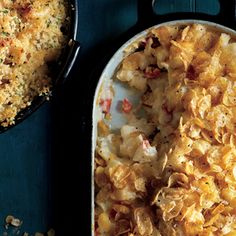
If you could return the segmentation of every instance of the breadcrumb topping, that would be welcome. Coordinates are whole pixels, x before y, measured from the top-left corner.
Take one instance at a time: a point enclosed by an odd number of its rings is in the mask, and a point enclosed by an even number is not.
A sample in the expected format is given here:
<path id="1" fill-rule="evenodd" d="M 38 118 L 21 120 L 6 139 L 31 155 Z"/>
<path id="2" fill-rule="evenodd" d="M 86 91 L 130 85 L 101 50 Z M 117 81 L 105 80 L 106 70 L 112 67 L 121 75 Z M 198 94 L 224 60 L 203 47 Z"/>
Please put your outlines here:
<path id="1" fill-rule="evenodd" d="M 51 87 L 51 79 L 49 76 L 49 68 L 47 63 L 51 61 L 55 61 L 59 55 L 66 42 L 66 37 L 61 30 L 67 20 L 67 7 L 65 1 L 61 0 L 1 0 L 0 3 L 0 125 L 5 126 L 13 124 L 17 113 L 31 104 L 32 100 L 39 95 L 48 95 Z"/>

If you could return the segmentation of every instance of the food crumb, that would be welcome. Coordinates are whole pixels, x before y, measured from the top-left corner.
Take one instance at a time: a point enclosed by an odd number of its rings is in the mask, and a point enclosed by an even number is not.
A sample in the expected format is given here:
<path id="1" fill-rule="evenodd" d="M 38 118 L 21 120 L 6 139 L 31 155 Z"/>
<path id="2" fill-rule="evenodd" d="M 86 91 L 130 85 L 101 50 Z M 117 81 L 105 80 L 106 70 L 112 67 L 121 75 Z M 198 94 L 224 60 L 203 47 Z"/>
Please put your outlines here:
<path id="1" fill-rule="evenodd" d="M 7 225 L 6 224 L 6 228 L 8 224 L 9 225 L 13 225 L 11 226 L 19 227 L 22 223 L 22 221 L 17 218 L 13 217 L 15 216 L 9 215 L 8 215 L 5 220 L 5 221 Z"/>

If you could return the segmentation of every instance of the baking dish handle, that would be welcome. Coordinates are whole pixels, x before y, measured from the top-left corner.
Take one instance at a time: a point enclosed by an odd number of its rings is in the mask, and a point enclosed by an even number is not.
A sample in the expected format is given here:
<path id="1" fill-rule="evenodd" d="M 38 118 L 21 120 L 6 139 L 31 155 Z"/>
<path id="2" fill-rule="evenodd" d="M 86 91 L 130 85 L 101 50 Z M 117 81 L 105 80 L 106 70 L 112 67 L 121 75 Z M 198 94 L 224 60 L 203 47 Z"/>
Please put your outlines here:
<path id="1" fill-rule="evenodd" d="M 157 0 L 137 0 L 138 7 L 137 12 L 138 10 L 138 20 L 137 24 L 140 26 L 145 27 L 153 25 L 159 23 L 173 20 L 186 19 L 195 19 L 212 21 L 229 27 L 231 28 L 235 28 L 236 26 L 236 15 L 235 17 L 236 9 L 236 0 L 219 0 L 220 6 L 220 12 L 216 15 L 211 15 L 203 13 L 190 12 L 172 13 L 168 13 L 163 15 L 159 15 L 154 12 L 154 5 Z"/>
<path id="2" fill-rule="evenodd" d="M 235 29 L 236 23 L 236 14 L 235 16 L 236 10 L 236 0 L 219 0 L 220 6 L 220 11 L 217 17 L 219 17 L 219 23 L 229 27 Z"/>
<path id="3" fill-rule="evenodd" d="M 62 68 L 60 68 L 60 72 L 57 76 L 57 80 L 55 81 L 55 85 L 57 86 L 62 84 L 65 82 L 69 75 L 74 65 L 80 49 L 80 44 L 79 42 L 75 40 L 71 40 L 68 45 L 68 47 L 64 50 L 68 50 L 68 53 L 66 59 L 60 62 L 59 67 L 62 66 Z"/>

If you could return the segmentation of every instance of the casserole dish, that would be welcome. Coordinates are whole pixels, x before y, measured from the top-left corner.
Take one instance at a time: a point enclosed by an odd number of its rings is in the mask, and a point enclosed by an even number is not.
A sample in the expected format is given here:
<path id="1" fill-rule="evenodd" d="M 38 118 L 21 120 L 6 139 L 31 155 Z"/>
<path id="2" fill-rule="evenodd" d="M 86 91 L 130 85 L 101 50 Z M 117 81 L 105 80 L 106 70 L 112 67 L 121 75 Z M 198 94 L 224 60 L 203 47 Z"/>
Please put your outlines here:
<path id="1" fill-rule="evenodd" d="M 148 36 L 148 32 L 157 30 L 163 27 L 186 27 L 196 25 L 201 25 L 216 32 L 219 32 L 225 34 L 230 35 L 234 42 L 236 35 L 235 31 L 218 23 L 221 18 L 226 7 L 222 7 L 218 19 L 213 17 L 216 22 L 207 21 L 208 17 L 202 14 L 198 15 L 205 20 L 188 19 L 165 22 L 154 26 L 138 34 L 129 40 L 116 52 L 107 65 L 102 73 L 97 86 L 93 103 L 92 140 L 92 235 L 96 229 L 94 222 L 95 213 L 94 210 L 95 192 L 94 188 L 95 154 L 97 147 L 97 140 L 98 135 L 97 131 L 99 122 L 103 120 L 104 114 L 102 113 L 107 113 L 103 107 L 106 96 L 112 99 L 113 107 L 112 105 L 110 111 L 111 117 L 106 117 L 109 121 L 110 129 L 112 133 L 116 133 L 127 121 L 117 108 L 118 102 L 128 97 L 132 102 L 134 104 L 140 100 L 140 96 L 137 91 L 131 90 L 122 84 L 113 79 L 114 77 L 120 69 L 124 59 L 125 58 L 133 53 L 132 48 L 138 42 L 142 42 L 142 39 Z M 140 235 L 159 235 L 159 232 L 148 230 L 148 225 L 150 228 L 153 223 L 154 225 L 154 220 L 150 223 L 151 221 L 147 220 L 147 211 L 143 211 L 139 214 L 134 213 L 134 218 L 141 226 L 141 222 L 146 223 L 146 229 L 140 228 L 133 230 Z M 101 213 L 100 224 L 106 228 L 103 232 L 99 232 L 98 235 L 109 235 L 110 226 L 106 224 L 107 220 L 109 222 L 111 216 L 106 216 Z M 219 229 L 211 228 L 208 233 L 218 232 L 215 235 L 230 235 L 235 231 L 231 229 L 227 231 L 225 228 L 222 232 L 216 231 Z M 185 233 L 179 231 L 179 235 L 195 235 L 190 226 Z M 134 231 L 130 232 L 125 230 L 118 233 L 114 235 L 135 235 Z M 160 235 L 175 235 L 170 229 L 164 227 L 165 233 Z M 123 206 L 130 205 L 125 200 L 120 200 L 120 204 L 123 201 Z M 122 225 L 124 226 L 127 222 L 125 219 L 120 226 L 123 230 Z M 151 11 L 145 16 L 149 15 L 153 16 L 152 20 L 155 18 Z M 151 21 L 147 20 L 144 24 L 146 27 Z M 116 179 L 109 179 L 114 185 Z M 120 212 L 124 213 L 127 209 L 122 208 Z M 166 221 L 172 220 L 174 218 L 165 218 Z M 232 22 L 228 22 L 230 27 L 232 26 Z M 136 158 L 135 161 L 139 162 L 141 160 Z M 106 175 L 111 175 L 113 174 L 105 172 Z M 144 4 L 143 9 L 148 5 L 149 4 Z M 105 106 L 110 108 L 110 103 Z M 126 228 L 133 228 L 130 225 Z M 149 11 L 151 8 L 151 3 L 149 6 Z M 125 147 L 129 150 L 129 145 Z M 119 185 L 118 189 L 123 187 Z M 233 0 L 233 7 L 235 7 L 234 2 Z M 102 94 L 106 94 L 105 98 Z M 97 153 L 102 156 L 104 154 Z M 115 190 L 111 187 L 111 191 Z M 184 15 L 189 17 L 189 14 Z M 170 112 L 166 109 L 168 114 Z M 121 134 L 122 138 L 124 139 L 123 135 Z M 114 201 L 114 194 L 112 199 Z M 139 49 L 136 46 L 135 49 Z M 209 182 L 205 183 L 209 185 Z M 137 209 L 141 211 L 139 207 Z M 213 233 L 208 235 L 214 235 Z M 148 201 L 153 201 L 149 199 Z M 192 226 L 194 229 L 194 224 Z"/>
<path id="2" fill-rule="evenodd" d="M 40 12 L 43 6 L 35 3 L 32 6 L 22 2 L 16 2 L 11 13 L 8 8 L 12 5 L 3 5 L 7 8 L 2 11 L 1 20 L 5 21 L 11 18 L 10 12 L 15 18 L 16 24 L 13 23 L 9 30 L 6 23 L 4 26 L 2 36 L 1 50 L 4 52 L 2 56 L 2 73 L 7 79 L 3 78 L 2 93 L 2 114 L 0 132 L 3 132 L 17 124 L 29 115 L 48 99 L 46 90 L 51 90 L 50 94 L 55 88 L 63 83 L 69 74 L 77 56 L 79 49 L 79 44 L 76 40 L 78 21 L 78 2 L 73 0 L 68 2 L 68 6 L 64 15 L 57 18 L 53 15 L 47 18 L 47 22 L 42 22 L 41 19 L 44 13 Z M 47 84 L 47 73 L 52 79 L 50 85 L 51 89 L 45 87 L 45 93 L 40 91 L 40 82 Z M 62 7 L 55 8 L 49 5 L 44 5 L 47 11 L 62 13 L 66 9 Z M 29 43 L 29 45 L 25 51 L 21 45 Z M 32 33 L 31 41 L 24 36 Z M 53 54 L 48 52 L 52 52 L 57 46 L 59 51 Z M 33 78 L 38 76 L 41 80 L 34 82 Z M 35 51 L 37 51 L 38 61 L 34 58 Z M 41 27 L 43 32 L 36 31 L 37 27 Z M 30 79 L 24 79 L 24 74 L 30 74 L 25 77 Z M 46 37 L 51 34 L 50 40 Z M 25 27 L 26 22 L 31 22 Z M 6 50 L 4 51 L 5 48 L 9 48 L 9 52 Z M 61 45 L 62 51 L 57 45 Z M 45 78 L 45 82 L 42 77 L 42 73 Z M 37 19 L 37 13 L 40 16 Z M 63 42 L 61 38 L 64 38 L 64 44 Z M 39 97 L 37 94 L 43 94 Z M 50 29 L 55 26 L 54 30 Z M 10 83 L 8 78 L 10 76 Z M 37 92 L 37 85 L 39 91 Z M 9 43 L 11 46 L 7 46 Z"/>

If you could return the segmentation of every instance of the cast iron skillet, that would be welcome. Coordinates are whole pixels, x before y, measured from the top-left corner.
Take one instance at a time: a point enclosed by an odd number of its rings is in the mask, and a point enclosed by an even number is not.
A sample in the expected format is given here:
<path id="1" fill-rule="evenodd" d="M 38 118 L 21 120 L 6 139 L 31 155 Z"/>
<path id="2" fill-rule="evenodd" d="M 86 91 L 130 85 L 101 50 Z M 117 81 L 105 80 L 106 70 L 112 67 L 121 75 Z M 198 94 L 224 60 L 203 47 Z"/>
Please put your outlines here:
<path id="1" fill-rule="evenodd" d="M 181 13 L 181 15 L 175 13 L 162 16 L 154 14 L 153 9 L 153 0 L 138 0 L 138 10 L 139 20 L 136 26 L 136 29 L 142 32 L 128 40 L 122 47 L 118 49 L 114 55 L 113 55 L 103 71 L 98 82 L 98 76 L 96 82 L 97 83 L 96 88 L 95 97 L 92 97 L 93 101 L 93 106 L 87 106 L 91 109 L 93 108 L 93 114 L 87 113 L 91 115 L 90 119 L 87 119 L 87 124 L 89 127 L 88 121 L 91 121 L 92 117 L 92 131 L 90 126 L 90 132 L 86 132 L 92 135 L 92 146 L 91 150 L 92 162 L 92 179 L 91 184 L 92 188 L 91 191 L 92 195 L 91 199 L 92 203 L 91 205 L 92 211 L 91 219 L 92 223 L 92 230 L 91 234 L 93 235 L 94 217 L 94 184 L 93 180 L 94 176 L 93 174 L 94 170 L 93 159 L 95 151 L 97 135 L 97 123 L 99 119 L 101 119 L 99 104 L 97 104 L 98 97 L 101 90 L 103 84 L 107 81 L 111 79 L 116 69 L 124 58 L 124 54 L 123 53 L 124 49 L 131 45 L 139 38 L 146 35 L 146 31 L 142 31 L 143 30 L 155 25 L 155 27 L 162 25 L 170 25 L 199 23 L 207 26 L 214 27 L 218 30 L 224 32 L 228 33 L 231 35 L 236 36 L 236 31 L 234 30 L 235 24 L 235 6 L 236 0 L 220 1 L 221 7 L 220 13 L 215 16 L 211 16 L 201 13 L 197 14 L 189 13 Z M 121 89 L 114 87 L 115 94 L 124 93 Z M 113 121 L 119 119 L 118 115 L 113 110 L 112 116 L 114 115 Z"/>
<path id="2" fill-rule="evenodd" d="M 53 80 L 53 87 L 52 92 L 59 86 L 63 84 L 67 78 L 74 64 L 79 52 L 80 46 L 79 42 L 76 40 L 78 25 L 78 0 L 69 0 L 69 8 L 70 24 L 68 28 L 65 33 L 68 33 L 69 38 L 70 42 L 67 45 L 62 51 L 61 55 L 58 61 L 49 66 L 52 74 L 51 76 Z M 15 126 L 25 119 L 35 111 L 43 104 L 47 101 L 46 96 L 37 96 L 32 102 L 30 106 L 20 111 L 17 115 L 15 119 L 15 123 L 6 127 L 0 126 L 0 133 L 1 133 Z"/>

